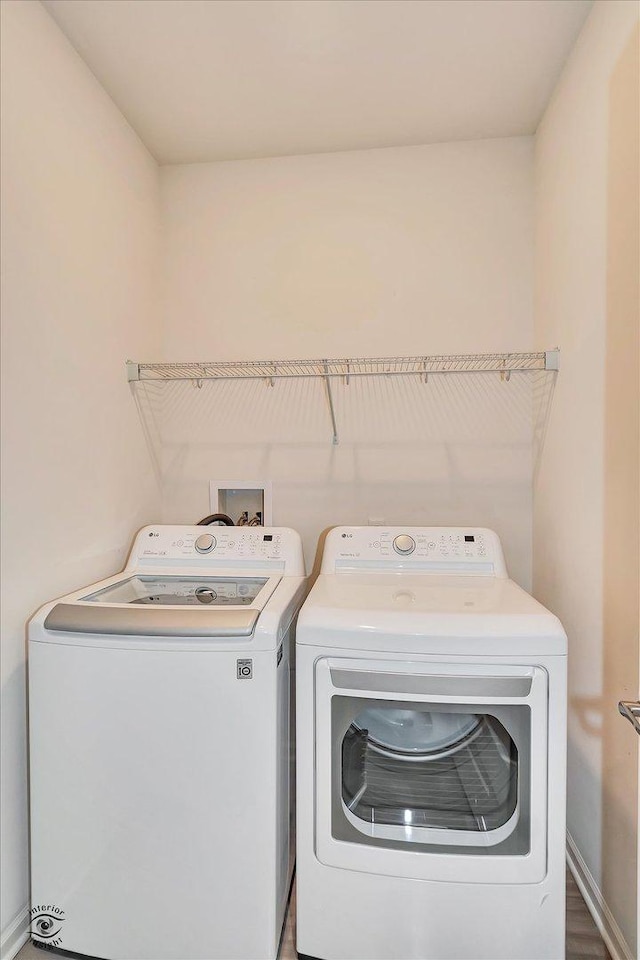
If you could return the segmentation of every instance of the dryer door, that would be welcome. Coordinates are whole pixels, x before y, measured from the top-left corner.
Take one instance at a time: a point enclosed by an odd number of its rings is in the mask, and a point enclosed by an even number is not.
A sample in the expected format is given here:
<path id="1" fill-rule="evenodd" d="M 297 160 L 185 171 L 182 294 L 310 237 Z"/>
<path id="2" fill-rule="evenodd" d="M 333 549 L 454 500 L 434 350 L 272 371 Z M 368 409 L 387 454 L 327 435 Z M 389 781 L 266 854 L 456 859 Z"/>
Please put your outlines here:
<path id="1" fill-rule="evenodd" d="M 541 667 L 509 667 L 478 664 L 399 663 L 324 658 L 316 662 L 316 852 L 322 863 L 380 873 L 428 879 L 523 883 L 539 882 L 546 873 L 547 675 Z"/>

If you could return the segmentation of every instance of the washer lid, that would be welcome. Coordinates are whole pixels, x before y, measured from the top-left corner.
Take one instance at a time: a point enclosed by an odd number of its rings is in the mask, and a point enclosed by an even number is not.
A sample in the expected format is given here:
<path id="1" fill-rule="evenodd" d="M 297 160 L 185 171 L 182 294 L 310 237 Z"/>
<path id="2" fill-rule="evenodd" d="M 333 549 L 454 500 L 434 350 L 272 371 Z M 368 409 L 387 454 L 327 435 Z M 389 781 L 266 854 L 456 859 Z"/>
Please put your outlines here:
<path id="1" fill-rule="evenodd" d="M 44 622 L 45 630 L 78 634 L 116 636 L 203 638 L 209 637 L 240 638 L 250 637 L 266 603 L 280 581 L 281 577 L 197 577 L 134 575 L 115 580 L 89 592 L 83 591 L 63 599 L 51 608 Z"/>
<path id="2" fill-rule="evenodd" d="M 99 604 L 127 604 L 159 606 L 247 606 L 251 604 L 267 581 L 267 577 L 193 577 L 137 575 L 105 587 L 80 598 L 78 602 L 89 602 Z"/>
<path id="3" fill-rule="evenodd" d="M 76 603 L 57 603 L 46 618 L 44 625 L 47 630 L 74 633 L 131 636 L 190 637 L 246 637 L 251 636 L 261 611 L 254 608 L 221 610 L 214 608 L 189 609 L 159 608 L 151 606 L 98 606 L 84 607 Z"/>

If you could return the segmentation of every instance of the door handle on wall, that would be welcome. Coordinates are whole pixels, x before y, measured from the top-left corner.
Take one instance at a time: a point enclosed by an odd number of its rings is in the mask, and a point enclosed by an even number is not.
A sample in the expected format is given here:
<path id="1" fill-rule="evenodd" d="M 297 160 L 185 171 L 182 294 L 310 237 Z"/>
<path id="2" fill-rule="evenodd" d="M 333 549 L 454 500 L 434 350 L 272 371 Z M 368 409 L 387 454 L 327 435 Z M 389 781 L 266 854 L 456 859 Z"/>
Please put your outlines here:
<path id="1" fill-rule="evenodd" d="M 619 701 L 618 707 L 620 714 L 627 719 L 634 727 L 637 733 L 640 734 L 640 702 Z"/>

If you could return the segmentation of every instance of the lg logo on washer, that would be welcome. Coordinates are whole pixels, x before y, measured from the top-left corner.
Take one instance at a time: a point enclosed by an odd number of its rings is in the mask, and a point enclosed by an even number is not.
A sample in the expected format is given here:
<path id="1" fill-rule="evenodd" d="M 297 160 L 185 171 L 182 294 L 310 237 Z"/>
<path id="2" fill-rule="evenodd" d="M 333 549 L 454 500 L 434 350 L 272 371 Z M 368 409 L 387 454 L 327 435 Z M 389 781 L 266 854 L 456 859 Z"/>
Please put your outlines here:
<path id="1" fill-rule="evenodd" d="M 237 672 L 236 676 L 238 680 L 247 679 L 252 679 L 253 677 L 252 659 L 237 659 Z"/>
<path id="2" fill-rule="evenodd" d="M 62 939 L 59 935 L 62 929 L 62 924 L 66 919 L 63 910 L 53 905 L 38 905 L 30 909 L 31 929 L 32 939 L 41 947 L 52 949 L 61 945 Z"/>

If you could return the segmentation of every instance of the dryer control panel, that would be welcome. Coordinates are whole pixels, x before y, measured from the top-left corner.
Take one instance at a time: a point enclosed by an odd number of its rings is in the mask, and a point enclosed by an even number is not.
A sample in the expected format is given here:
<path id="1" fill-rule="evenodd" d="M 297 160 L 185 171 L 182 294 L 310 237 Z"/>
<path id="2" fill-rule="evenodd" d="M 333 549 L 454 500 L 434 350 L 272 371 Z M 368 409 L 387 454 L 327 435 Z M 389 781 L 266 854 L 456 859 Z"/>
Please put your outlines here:
<path id="1" fill-rule="evenodd" d="M 338 527 L 330 531 L 325 542 L 322 565 L 322 573 L 336 573 L 353 570 L 386 571 L 393 569 L 430 572 L 451 575 L 508 577 L 498 534 L 485 528 L 437 527 L 396 527 L 362 526 L 358 527 Z"/>
<path id="2" fill-rule="evenodd" d="M 221 566 L 226 568 L 269 567 L 283 571 L 290 575 L 304 575 L 304 563 L 300 536 L 295 530 L 282 527 L 258 527 L 171 525 L 151 525 L 140 530 L 135 539 L 127 565 L 128 568 L 150 565 L 179 566 L 205 566 L 209 569 Z"/>

